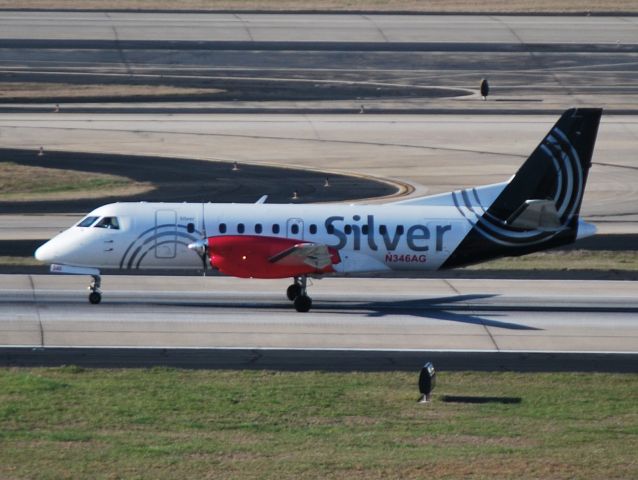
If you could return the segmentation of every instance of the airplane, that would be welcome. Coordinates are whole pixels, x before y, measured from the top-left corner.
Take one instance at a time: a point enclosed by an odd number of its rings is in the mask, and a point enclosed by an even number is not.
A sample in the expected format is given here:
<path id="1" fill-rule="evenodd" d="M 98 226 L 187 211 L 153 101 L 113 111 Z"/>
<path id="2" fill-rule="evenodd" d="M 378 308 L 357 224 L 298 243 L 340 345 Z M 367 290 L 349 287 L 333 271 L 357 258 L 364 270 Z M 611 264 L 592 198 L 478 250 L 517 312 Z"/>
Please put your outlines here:
<path id="1" fill-rule="evenodd" d="M 59 234 L 36 250 L 35 258 L 50 265 L 53 273 L 91 275 L 89 302 L 97 305 L 102 299 L 100 268 L 126 271 L 181 269 L 205 270 L 209 266 L 234 277 L 271 279 L 293 278 L 285 293 L 298 312 L 308 312 L 313 304 L 307 290 L 307 278 L 357 275 L 404 276 L 423 270 L 431 271 L 454 268 L 505 256 L 516 256 L 568 244 L 596 233 L 596 227 L 578 218 L 602 111 L 598 108 L 574 108 L 566 111 L 515 174 L 506 182 L 380 204 L 267 204 L 265 195 L 255 204 L 176 203 L 114 203 L 98 207 L 75 225 Z"/>

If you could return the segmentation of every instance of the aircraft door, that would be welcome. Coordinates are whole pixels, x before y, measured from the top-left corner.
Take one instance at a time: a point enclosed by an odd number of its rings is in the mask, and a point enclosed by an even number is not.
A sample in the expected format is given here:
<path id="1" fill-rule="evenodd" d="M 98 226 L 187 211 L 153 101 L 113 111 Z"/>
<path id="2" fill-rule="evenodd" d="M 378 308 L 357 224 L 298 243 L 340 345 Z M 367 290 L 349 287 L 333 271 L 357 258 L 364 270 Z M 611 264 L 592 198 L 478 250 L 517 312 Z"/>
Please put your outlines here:
<path id="1" fill-rule="evenodd" d="M 175 258 L 176 254 L 177 228 L 177 216 L 175 211 L 171 210 L 157 210 L 155 216 L 155 233 L 154 237 L 155 241 L 155 254 L 156 258 L 166 259 Z"/>
<path id="2" fill-rule="evenodd" d="M 287 237 L 296 239 L 303 240 L 304 234 L 304 227 L 303 220 L 298 218 L 290 218 L 287 222 Z"/>

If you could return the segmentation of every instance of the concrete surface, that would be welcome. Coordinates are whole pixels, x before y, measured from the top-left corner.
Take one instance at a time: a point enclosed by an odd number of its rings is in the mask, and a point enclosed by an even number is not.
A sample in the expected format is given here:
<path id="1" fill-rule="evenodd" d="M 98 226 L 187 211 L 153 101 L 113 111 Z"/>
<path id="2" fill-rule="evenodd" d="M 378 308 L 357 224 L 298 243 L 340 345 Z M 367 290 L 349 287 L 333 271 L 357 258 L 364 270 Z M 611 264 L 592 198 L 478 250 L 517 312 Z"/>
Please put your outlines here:
<path id="1" fill-rule="evenodd" d="M 93 40 L 100 39 L 124 41 L 158 39 L 177 41 L 193 40 L 260 41 L 369 42 L 449 42 L 480 43 L 486 42 L 503 43 L 606 43 L 637 44 L 638 17 L 606 16 L 569 16 L 405 15 L 325 14 L 181 13 L 89 12 L 48 12 L 3 11 L 0 21 L 0 38 Z"/>
<path id="2" fill-rule="evenodd" d="M 220 108 L 318 108 L 358 108 L 396 109 L 499 110 L 516 111 L 561 109 L 573 105 L 602 105 L 609 109 L 635 111 L 638 105 L 638 87 L 635 81 L 638 63 L 637 17 L 380 15 L 189 14 L 74 12 L 4 12 L 0 20 L 0 80 L 12 82 L 58 82 L 74 84 L 140 84 L 221 89 L 215 94 L 181 98 L 183 107 L 190 102 L 205 102 L 206 106 Z M 491 86 L 490 101 L 482 102 L 478 93 L 479 81 L 488 76 Z M 0 107 L 20 108 L 10 96 L 0 102 Z M 94 99 L 93 108 L 104 108 L 103 102 L 117 99 Z M 48 106 L 65 102 L 53 97 L 45 100 Z"/>
<path id="3" fill-rule="evenodd" d="M 460 188 L 503 181 L 512 176 L 554 123 L 558 116 L 520 115 L 428 115 L 138 115 L 50 114 L 0 114 L 0 147 L 37 149 L 41 144 L 48 149 L 93 152 L 170 156 L 266 165 L 280 165 L 391 179 L 414 186 L 414 195 L 433 194 Z M 638 142 L 638 122 L 634 116 L 604 116 L 599 134 L 582 210 L 586 219 L 597 224 L 602 233 L 636 233 L 638 229 L 638 158 L 635 153 Z M 15 238 L 15 217 L 0 217 L 2 238 Z M 41 225 L 38 217 L 25 217 L 21 223 L 27 232 L 33 232 Z M 71 224 L 61 217 L 58 222 L 45 220 L 53 232 Z"/>
<path id="4" fill-rule="evenodd" d="M 0 345 L 40 347 L 158 347 L 315 349 L 412 350 L 452 350 L 494 352 L 559 352 L 638 353 L 638 282 L 561 281 L 376 279 L 326 279 L 316 282 L 309 288 L 315 304 L 308 314 L 298 314 L 284 296 L 287 281 L 242 280 L 220 277 L 103 277 L 104 302 L 98 306 L 87 304 L 86 277 L 2 275 L 0 279 Z"/>

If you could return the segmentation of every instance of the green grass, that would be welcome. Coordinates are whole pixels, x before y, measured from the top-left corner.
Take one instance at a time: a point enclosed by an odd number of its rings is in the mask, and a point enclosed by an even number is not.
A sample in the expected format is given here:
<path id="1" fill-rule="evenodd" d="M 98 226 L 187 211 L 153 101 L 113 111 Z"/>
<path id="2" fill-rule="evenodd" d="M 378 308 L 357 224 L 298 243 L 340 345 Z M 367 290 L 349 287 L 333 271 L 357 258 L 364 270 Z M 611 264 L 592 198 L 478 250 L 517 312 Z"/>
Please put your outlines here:
<path id="1" fill-rule="evenodd" d="M 571 251 L 545 251 L 517 257 L 508 257 L 466 267 L 470 270 L 482 270 L 486 269 L 503 270 L 583 270 L 638 270 L 638 251 L 631 250 L 625 251 L 605 251 L 573 250 Z"/>
<path id="2" fill-rule="evenodd" d="M 576 374 L 440 373 L 433 404 L 417 405 L 416 373 L 287 373 L 248 371 L 189 371 L 158 368 L 147 370 L 90 370 L 70 367 L 53 369 L 0 369 L 0 478 L 303 478 L 638 478 L 638 375 Z M 521 396 L 522 402 L 515 405 L 443 403 L 440 395 Z"/>
<path id="3" fill-rule="evenodd" d="M 0 256 L 0 266 L 39 266 L 46 265 L 37 260 L 32 256 L 27 257 L 17 256 Z"/>
<path id="4" fill-rule="evenodd" d="M 74 192 L 83 190 L 106 189 L 125 186 L 131 183 L 129 180 L 123 179 L 93 178 L 87 178 L 80 182 L 71 183 L 69 182 L 63 182 L 61 183 L 48 185 L 42 184 L 29 187 L 25 193 L 46 193 L 69 192 Z"/>

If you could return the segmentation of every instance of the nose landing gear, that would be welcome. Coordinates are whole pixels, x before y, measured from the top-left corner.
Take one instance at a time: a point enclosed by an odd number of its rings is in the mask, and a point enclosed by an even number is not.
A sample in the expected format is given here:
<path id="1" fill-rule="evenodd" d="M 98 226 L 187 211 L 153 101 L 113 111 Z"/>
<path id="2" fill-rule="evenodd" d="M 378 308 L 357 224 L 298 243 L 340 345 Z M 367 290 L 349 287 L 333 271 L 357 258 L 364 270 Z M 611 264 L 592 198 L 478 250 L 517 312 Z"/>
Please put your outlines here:
<path id="1" fill-rule="evenodd" d="M 102 297 L 100 288 L 101 284 L 101 277 L 98 275 L 91 275 L 93 279 L 88 288 L 91 292 L 88 297 L 90 304 L 100 304 Z"/>
<path id="2" fill-rule="evenodd" d="M 88 299 L 91 304 L 100 304 L 102 297 L 100 288 L 101 282 L 100 270 L 96 268 L 79 267 L 57 264 L 52 264 L 50 268 L 51 273 L 78 275 L 90 275 L 93 279 L 89 285 L 90 292 Z"/>
<path id="3" fill-rule="evenodd" d="M 289 286 L 286 292 L 288 299 L 292 301 L 296 310 L 303 313 L 309 311 L 312 305 L 312 299 L 307 294 L 307 276 L 294 277 L 294 283 Z"/>

